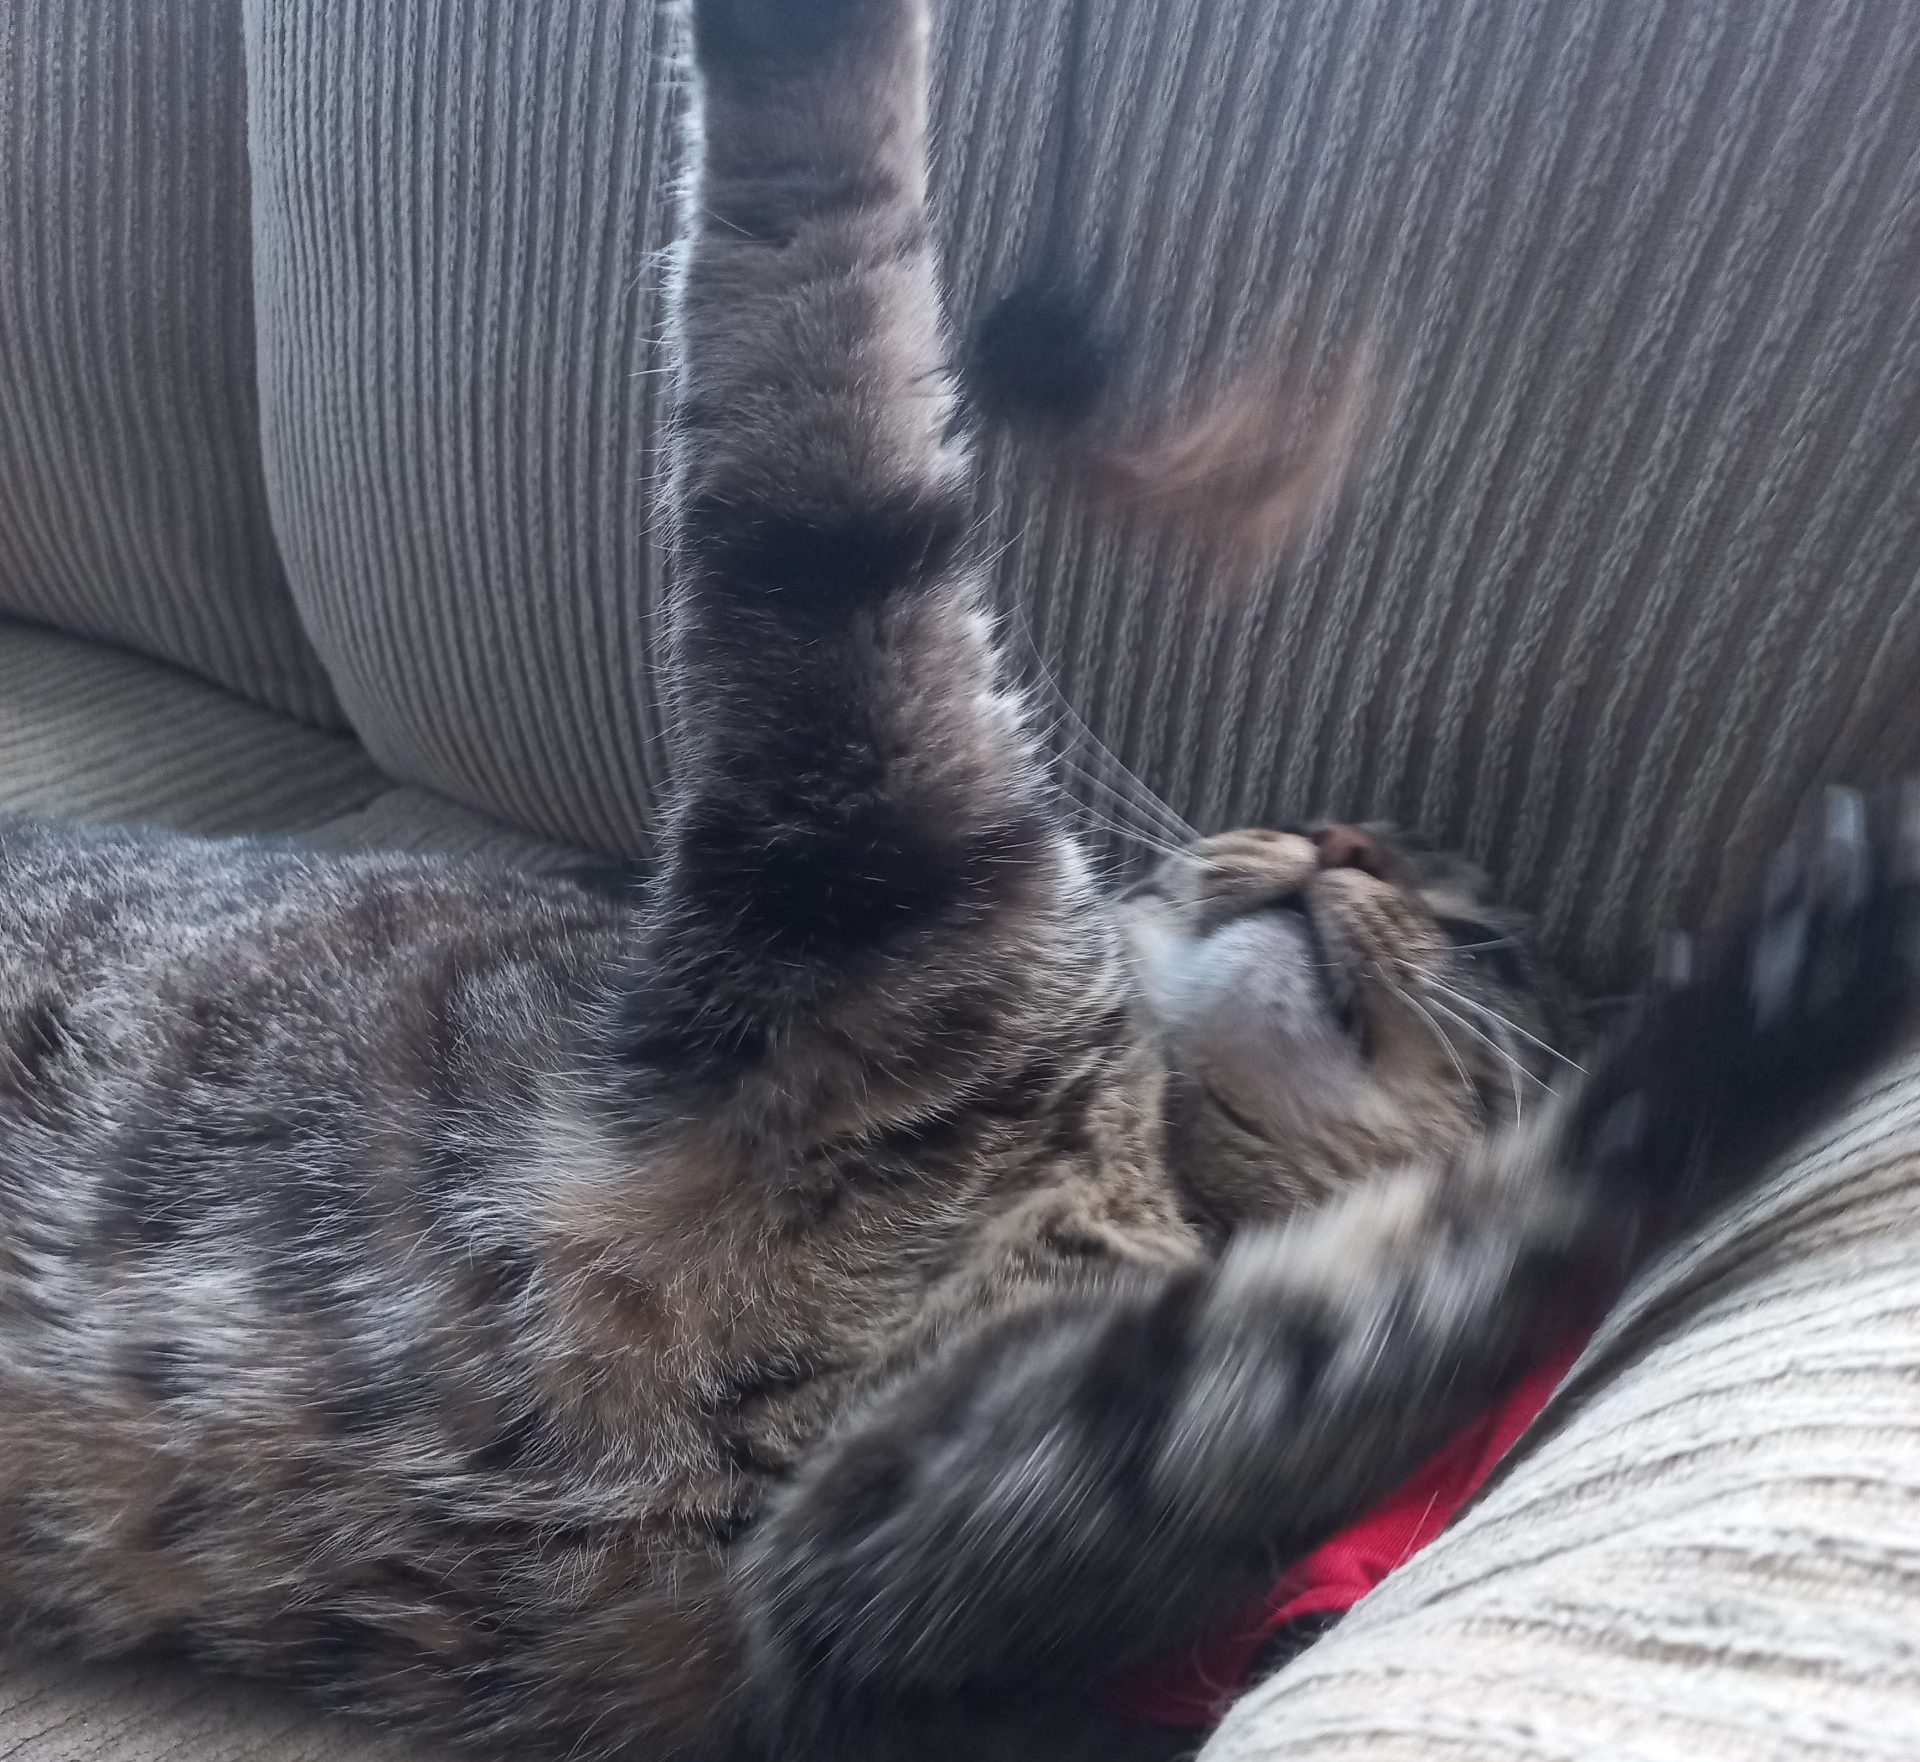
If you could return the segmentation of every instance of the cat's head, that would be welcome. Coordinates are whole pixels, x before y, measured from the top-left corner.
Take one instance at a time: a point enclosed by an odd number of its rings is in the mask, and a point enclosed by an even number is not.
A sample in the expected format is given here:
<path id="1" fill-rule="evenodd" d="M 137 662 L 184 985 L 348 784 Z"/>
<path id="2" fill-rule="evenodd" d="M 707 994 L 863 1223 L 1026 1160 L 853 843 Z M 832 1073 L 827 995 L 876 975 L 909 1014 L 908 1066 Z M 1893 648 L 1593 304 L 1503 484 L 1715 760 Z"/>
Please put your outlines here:
<path id="1" fill-rule="evenodd" d="M 1488 901 L 1484 876 L 1465 860 L 1425 849 L 1383 828 L 1327 825 L 1294 831 L 1243 830 L 1200 841 L 1122 895 L 1120 905 L 1139 992 L 1175 1075 L 1170 1123 L 1172 1159 L 1201 1211 L 1225 1226 L 1272 1214 L 1404 1161 L 1449 1152 L 1474 1134 L 1536 1103 L 1552 1075 L 1559 1022 L 1551 985 L 1528 947 L 1522 919 Z"/>

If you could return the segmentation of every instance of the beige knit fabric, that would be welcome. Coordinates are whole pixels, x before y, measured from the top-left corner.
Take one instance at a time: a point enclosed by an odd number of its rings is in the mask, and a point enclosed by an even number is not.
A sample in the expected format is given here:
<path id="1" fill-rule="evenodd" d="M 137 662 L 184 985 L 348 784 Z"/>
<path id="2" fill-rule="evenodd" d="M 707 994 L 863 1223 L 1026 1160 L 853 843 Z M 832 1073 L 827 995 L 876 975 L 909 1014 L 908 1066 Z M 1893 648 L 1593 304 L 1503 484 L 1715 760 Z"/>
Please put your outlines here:
<path id="1" fill-rule="evenodd" d="M 206 835 L 282 834 L 321 846 L 432 850 L 521 866 L 548 866 L 573 859 L 567 851 L 528 838 L 429 791 L 392 784 L 352 739 L 304 727 L 167 666 L 90 642 L 0 620 L 0 811 L 116 823 L 151 823 Z"/>
<path id="2" fill-rule="evenodd" d="M 321 724 L 338 720 L 333 696 L 289 599 L 269 526 L 256 423 L 241 30 L 237 0 L 5 0 L 0 5 L 0 611 L 120 642 L 192 669 L 249 697 Z"/>
<path id="3" fill-rule="evenodd" d="M 130 1669 L 86 1668 L 0 1653 L 0 1756 L 11 1762 L 446 1762 L 352 1725 L 320 1718 L 292 1699 L 165 1666 Z"/>
<path id="4" fill-rule="evenodd" d="M 1605 1331 L 1509 1471 L 1474 1510 L 1367 1600 L 1342 1627 L 1236 1710 L 1203 1759 L 1210 1762 L 1859 1762 L 1920 1757 L 1920 1059 L 1912 1059 L 1814 1139 L 1787 1179 L 1642 1289 Z"/>
<path id="5" fill-rule="evenodd" d="M 1215 573 L 1196 547 L 1065 495 L 1037 448 L 993 445 L 989 536 L 1010 621 L 1104 741 L 1203 827 L 1326 809 L 1402 817 L 1487 856 L 1599 984 L 1627 975 L 1653 922 L 1698 913 L 1748 872 L 1810 779 L 1920 762 L 1920 305 L 1920 9 L 1909 0 L 969 0 L 940 8 L 937 185 L 959 313 L 1039 267 L 1077 273 L 1099 292 L 1122 351 L 1115 422 L 1144 425 L 1278 351 L 1307 377 L 1369 335 L 1389 383 L 1383 433 L 1352 493 L 1299 554 L 1232 595 L 1199 591 Z M 608 848 L 641 849 L 662 782 L 651 669 L 656 560 L 647 540 L 672 104 L 670 34 L 648 0 L 247 0 L 258 304 L 268 476 L 292 585 L 355 725 L 383 765 L 549 833 Z"/>

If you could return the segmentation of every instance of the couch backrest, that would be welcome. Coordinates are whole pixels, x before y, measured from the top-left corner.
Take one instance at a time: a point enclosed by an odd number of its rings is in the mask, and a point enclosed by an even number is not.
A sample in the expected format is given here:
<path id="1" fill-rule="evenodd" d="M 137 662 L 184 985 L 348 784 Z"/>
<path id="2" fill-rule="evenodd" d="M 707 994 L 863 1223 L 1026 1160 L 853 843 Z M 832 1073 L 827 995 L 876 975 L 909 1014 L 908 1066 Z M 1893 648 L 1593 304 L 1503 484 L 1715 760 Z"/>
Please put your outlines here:
<path id="1" fill-rule="evenodd" d="M 1005 599 L 1024 608 L 1066 693 L 1109 744 L 1202 826 L 1326 810 L 1410 821 L 1485 858 L 1595 986 L 1621 982 L 1662 920 L 1699 921 L 1744 885 L 1813 781 L 1920 763 L 1920 10 L 1906 0 L 1248 0 L 1088 6 L 1076 78 L 1038 73 L 1063 49 L 1072 0 L 948 6 L 945 186 L 969 293 L 1044 255 L 1018 234 L 1036 144 L 1028 110 L 1064 91 L 1077 114 L 1061 208 L 1040 223 L 1108 287 L 1131 411 L 1207 396 L 1271 352 L 1330 363 L 1371 334 L 1393 400 L 1364 477 L 1332 518 L 1251 597 L 1211 593 L 1204 553 L 1054 493 L 1031 449 L 1006 455 L 997 479 Z"/>
<path id="2" fill-rule="evenodd" d="M 661 786 L 651 675 L 658 575 L 648 542 L 660 251 L 669 235 L 671 36 L 661 8 L 599 0 L 491 0 L 475 7 L 388 0 L 247 0 L 264 440 L 278 531 L 294 592 L 355 727 L 384 766 L 545 833 L 611 850 L 643 851 Z"/>
<path id="3" fill-rule="evenodd" d="M 1140 0 L 945 0 L 938 40 L 939 191 L 960 318 L 1037 267 L 1072 271 L 1098 290 L 1119 348 L 1118 428 L 1207 397 L 1274 352 L 1323 365 L 1370 336 L 1391 392 L 1367 468 L 1305 546 L 1238 593 L 1213 592 L 1205 549 L 1073 494 L 1044 445 L 991 441 L 989 537 L 1010 622 L 1106 745 L 1203 827 L 1329 810 L 1413 821 L 1486 857 L 1595 984 L 1618 982 L 1659 919 L 1700 917 L 1746 878 L 1812 780 L 1920 764 L 1920 304 L 1920 11 L 1905 0 Z M 261 454 L 285 581 L 348 718 L 388 769 L 569 841 L 642 853 L 665 781 L 655 681 L 659 562 L 651 541 L 661 253 L 671 234 L 673 29 L 649 0 L 244 0 Z M 98 119 L 99 154 L 13 104 L 12 142 L 38 216 L 0 266 L 0 285 L 41 330 L 0 332 L 0 355 L 29 415 L 0 439 L 0 592 L 8 605 L 166 652 L 266 698 L 314 713 L 321 690 L 287 617 L 257 495 L 245 339 L 231 0 L 121 10 L 102 0 L 24 0 L 12 15 L 56 50 L 0 57 L 11 92 L 76 91 Z M 99 388 L 124 382 L 125 419 L 106 421 Z"/>
<path id="4" fill-rule="evenodd" d="M 1045 261 L 1094 278 L 1122 343 L 1122 410 L 1138 414 L 1205 393 L 1276 342 L 1328 357 L 1370 329 L 1391 372 L 1393 403 L 1366 478 L 1303 552 L 1241 597 L 1202 593 L 1203 554 L 1065 495 L 1035 448 L 995 447 L 1001 588 L 1064 690 L 1107 743 L 1191 818 L 1208 825 L 1324 809 L 1413 819 L 1490 857 L 1600 983 L 1626 972 L 1655 917 L 1703 910 L 1751 864 L 1817 774 L 1918 761 L 1920 341 L 1913 328 L 1920 274 L 1920 14 L 1902 0 L 1479 0 L 1210 0 L 1207 5 L 978 0 L 941 8 L 939 181 L 960 313 Z M 650 671 L 658 569 L 646 535 L 657 389 L 658 252 L 669 236 L 671 44 L 656 7 L 585 0 L 499 0 L 476 11 L 400 0 L 251 0 L 256 227 L 268 465 L 293 589 L 354 721 L 386 764 L 570 839 L 639 848 L 661 783 Z"/>
<path id="5" fill-rule="evenodd" d="M 241 20 L 237 0 L 9 0 L 0 13 L 0 611 L 116 642 L 189 668 L 259 701 L 318 723 L 338 723 L 337 704 L 288 594 L 268 516 L 256 417 Z"/>

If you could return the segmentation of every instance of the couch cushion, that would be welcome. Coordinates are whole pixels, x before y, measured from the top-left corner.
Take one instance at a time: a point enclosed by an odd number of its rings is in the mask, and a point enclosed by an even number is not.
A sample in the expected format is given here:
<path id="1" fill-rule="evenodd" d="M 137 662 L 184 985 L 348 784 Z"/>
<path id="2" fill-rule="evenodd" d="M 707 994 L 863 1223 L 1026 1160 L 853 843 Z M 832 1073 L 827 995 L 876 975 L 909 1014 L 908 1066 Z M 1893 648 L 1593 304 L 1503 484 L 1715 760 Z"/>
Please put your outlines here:
<path id="1" fill-rule="evenodd" d="M 520 864 L 548 865 L 569 860 L 569 853 L 515 832 L 428 791 L 392 784 L 352 739 L 303 726 L 163 664 L 86 641 L 0 620 L 0 811 L 110 822 L 148 822 L 202 834 L 296 834 L 315 845 L 446 850 Z"/>
<path id="2" fill-rule="evenodd" d="M 1524 0 L 1234 0 L 1097 7 L 1072 0 L 978 0 L 939 7 L 937 186 L 958 314 L 1047 265 L 1091 279 L 1119 341 L 1118 421 L 1205 398 L 1272 353 L 1324 363 L 1370 332 L 1391 390 L 1370 468 L 1301 554 L 1237 592 L 1215 592 L 1207 547 L 1084 504 L 1038 446 L 995 443 L 989 469 L 1001 592 L 1069 699 L 1120 756 L 1203 827 L 1325 810 L 1408 819 L 1490 858 L 1596 984 L 1616 984 L 1658 920 L 1699 914 L 1750 873 L 1812 777 L 1920 762 L 1920 342 L 1910 290 L 1920 281 L 1920 8 L 1890 0 L 1588 0 L 1566 9 Z M 658 397 L 659 253 L 670 228 L 672 66 L 661 6 L 499 0 L 476 31 L 461 8 L 408 0 L 247 0 L 267 464 L 293 586 L 355 726 L 383 765 L 543 831 L 605 848 L 640 848 L 660 785 L 649 516 Z"/>
<path id="3" fill-rule="evenodd" d="M 447 1762 L 353 1724 L 319 1717 L 291 1698 L 207 1677 L 183 1667 L 89 1668 L 0 1653 L 0 1756 L 11 1762 Z"/>
<path id="4" fill-rule="evenodd" d="M 163 664 L 91 641 L 0 620 L 0 810 L 105 821 L 150 821 L 204 834 L 291 831 L 359 808 L 388 785 L 352 738 L 308 728 Z"/>
<path id="5" fill-rule="evenodd" d="M 0 611 L 120 642 L 188 668 L 255 700 L 322 724 L 339 720 L 322 667 L 301 631 L 270 530 L 257 430 L 241 18 L 236 0 L 177 0 L 128 6 L 123 0 L 9 0 L 0 23 L 0 572 Z"/>
<path id="6" fill-rule="evenodd" d="M 611 851 L 642 854 L 662 784 L 653 666 L 658 574 L 649 544 L 652 411 L 656 409 L 657 254 L 668 240 L 669 27 L 662 8 L 587 0 L 514 0 L 485 7 L 486 29 L 464 8 L 388 0 L 247 0 L 264 438 L 278 531 L 294 591 L 358 734 L 386 769 L 542 832 Z"/>
<path id="7" fill-rule="evenodd" d="M 1444 1762 L 1600 1762 L 1752 1758 L 1899 1759 L 1920 1755 L 1920 1057 L 1908 1059 L 1815 1138 L 1769 1191 L 1646 1283 L 1600 1335 L 1535 1432 L 1475 1510 L 1361 1604 L 1347 1622 L 1234 1710 L 1202 1762 Z"/>

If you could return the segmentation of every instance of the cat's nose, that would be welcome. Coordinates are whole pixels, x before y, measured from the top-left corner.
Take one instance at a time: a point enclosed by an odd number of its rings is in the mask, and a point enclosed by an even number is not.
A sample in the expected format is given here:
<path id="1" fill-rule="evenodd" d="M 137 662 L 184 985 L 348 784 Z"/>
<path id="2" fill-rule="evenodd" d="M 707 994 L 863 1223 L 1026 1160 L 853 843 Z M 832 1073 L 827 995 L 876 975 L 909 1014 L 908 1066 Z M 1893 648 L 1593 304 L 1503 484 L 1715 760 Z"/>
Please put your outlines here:
<path id="1" fill-rule="evenodd" d="M 1382 865 L 1382 854 L 1376 839 L 1358 828 L 1338 823 L 1329 823 L 1318 828 L 1310 835 L 1316 850 L 1318 865 L 1323 870 L 1351 868 L 1378 875 Z"/>

